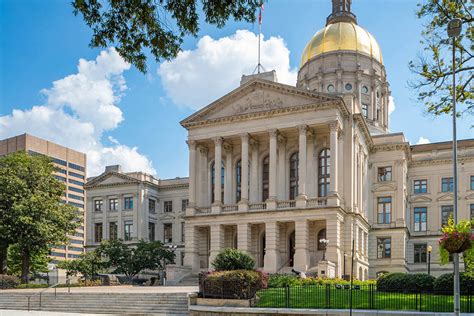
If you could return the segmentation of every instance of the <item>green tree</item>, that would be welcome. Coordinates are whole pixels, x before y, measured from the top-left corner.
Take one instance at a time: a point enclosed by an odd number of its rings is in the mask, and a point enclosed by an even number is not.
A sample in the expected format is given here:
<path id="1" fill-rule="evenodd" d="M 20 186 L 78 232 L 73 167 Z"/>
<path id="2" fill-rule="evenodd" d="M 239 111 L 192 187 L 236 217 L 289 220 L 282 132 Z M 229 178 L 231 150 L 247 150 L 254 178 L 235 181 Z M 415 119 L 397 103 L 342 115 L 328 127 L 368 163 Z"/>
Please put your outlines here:
<path id="1" fill-rule="evenodd" d="M 90 47 L 105 47 L 113 45 L 121 56 L 142 72 L 146 72 L 147 51 L 151 53 L 157 61 L 163 58 L 167 60 L 175 57 L 179 51 L 184 37 L 188 35 L 197 36 L 200 22 L 198 11 L 202 11 L 205 22 L 222 28 L 230 17 L 238 21 L 255 22 L 255 9 L 261 4 L 261 0 L 189 0 L 185 1 L 165 0 L 73 0 L 74 15 L 82 14 L 84 21 L 92 30 L 93 34 L 90 43 Z"/>
<path id="2" fill-rule="evenodd" d="M 58 268 L 66 270 L 69 276 L 77 276 L 79 273 L 87 279 L 92 277 L 103 271 L 106 267 L 106 263 L 97 251 L 91 251 L 83 254 L 78 259 L 59 262 L 57 266 Z"/>
<path id="3" fill-rule="evenodd" d="M 174 262 L 175 256 L 174 252 L 164 247 L 160 241 L 148 242 L 141 240 L 136 245 L 132 246 L 126 244 L 121 240 L 111 240 L 109 241 L 104 241 L 97 249 L 98 255 L 99 255 L 105 258 L 105 266 L 112 270 L 112 273 L 123 274 L 127 277 L 128 281 L 130 281 L 143 270 L 159 270 L 164 269 L 166 264 Z"/>
<path id="4" fill-rule="evenodd" d="M 49 252 L 48 249 L 40 249 L 39 251 L 31 254 L 30 265 L 30 272 L 33 273 L 48 272 L 48 264 L 51 260 L 49 256 Z M 20 276 L 21 275 L 22 265 L 21 251 L 18 244 L 14 244 L 9 246 L 8 253 L 7 265 L 9 274 Z"/>
<path id="5" fill-rule="evenodd" d="M 82 218 L 76 207 L 63 203 L 61 198 L 64 194 L 66 187 L 53 176 L 54 166 L 49 158 L 41 155 L 30 156 L 25 152 L 19 152 L 0 157 L 0 236 L 10 244 L 17 244 L 21 258 L 21 277 L 22 283 L 28 283 L 32 255 L 48 249 L 52 246 L 64 243 L 68 240 L 67 234 L 72 234 L 79 225 Z"/>
<path id="6" fill-rule="evenodd" d="M 456 63 L 455 72 L 457 77 L 456 86 L 457 100 L 465 106 L 458 111 L 470 114 L 474 114 L 474 91 L 473 87 L 474 61 L 474 47 L 473 42 L 474 32 L 473 23 L 474 19 L 472 14 L 474 6 L 473 1 L 463 0 L 427 0 L 418 5 L 417 16 L 421 19 L 428 20 L 422 32 L 423 39 L 421 43 L 424 51 L 417 59 L 409 63 L 409 68 L 418 76 L 416 80 L 409 82 L 410 87 L 416 91 L 418 100 L 423 103 L 428 113 L 438 115 L 452 112 L 452 49 L 453 41 L 447 36 L 447 26 L 449 21 L 454 18 L 462 19 L 463 26 L 463 33 L 455 40 L 456 52 Z"/>
<path id="7" fill-rule="evenodd" d="M 237 249 L 227 248 L 222 251 L 218 253 L 218 254 L 212 263 L 211 263 L 216 271 L 244 270 L 253 270 L 255 265 L 255 260 L 247 253 Z"/>

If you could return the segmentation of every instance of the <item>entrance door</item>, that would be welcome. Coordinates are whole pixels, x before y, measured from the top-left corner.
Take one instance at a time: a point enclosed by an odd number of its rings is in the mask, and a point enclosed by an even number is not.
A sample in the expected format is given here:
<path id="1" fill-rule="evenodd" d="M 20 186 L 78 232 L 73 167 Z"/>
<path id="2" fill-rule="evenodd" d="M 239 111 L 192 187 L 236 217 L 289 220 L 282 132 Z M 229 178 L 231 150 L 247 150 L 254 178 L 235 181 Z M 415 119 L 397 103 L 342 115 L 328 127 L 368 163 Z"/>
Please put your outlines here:
<path id="1" fill-rule="evenodd" d="M 288 251 L 289 255 L 288 262 L 289 260 L 289 266 L 293 267 L 294 263 L 295 245 L 295 232 L 293 231 L 290 236 L 289 239 L 289 247 Z"/>

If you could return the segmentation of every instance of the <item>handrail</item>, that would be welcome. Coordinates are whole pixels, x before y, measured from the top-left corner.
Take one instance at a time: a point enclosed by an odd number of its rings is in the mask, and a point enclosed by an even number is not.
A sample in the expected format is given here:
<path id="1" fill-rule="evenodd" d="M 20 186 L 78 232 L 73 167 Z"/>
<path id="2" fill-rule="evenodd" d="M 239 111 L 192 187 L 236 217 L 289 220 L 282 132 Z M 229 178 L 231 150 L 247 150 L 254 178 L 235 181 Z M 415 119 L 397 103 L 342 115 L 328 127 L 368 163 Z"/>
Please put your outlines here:
<path id="1" fill-rule="evenodd" d="M 286 267 L 286 266 L 291 260 L 291 258 L 290 258 L 280 266 L 278 270 L 277 268 L 276 274 L 280 274 L 279 273 L 282 269 Z"/>
<path id="2" fill-rule="evenodd" d="M 30 308 L 31 298 L 33 298 L 39 295 L 39 307 L 42 307 L 42 293 L 54 288 L 54 295 L 56 299 L 57 291 L 57 286 L 61 283 L 57 282 L 59 283 L 56 283 L 47 287 L 47 288 L 40 290 L 42 291 L 37 292 L 32 295 L 28 295 L 27 297 L 28 301 L 28 311 L 30 311 Z M 66 282 L 68 286 L 68 293 L 70 293 L 69 280 L 66 280 Z"/>

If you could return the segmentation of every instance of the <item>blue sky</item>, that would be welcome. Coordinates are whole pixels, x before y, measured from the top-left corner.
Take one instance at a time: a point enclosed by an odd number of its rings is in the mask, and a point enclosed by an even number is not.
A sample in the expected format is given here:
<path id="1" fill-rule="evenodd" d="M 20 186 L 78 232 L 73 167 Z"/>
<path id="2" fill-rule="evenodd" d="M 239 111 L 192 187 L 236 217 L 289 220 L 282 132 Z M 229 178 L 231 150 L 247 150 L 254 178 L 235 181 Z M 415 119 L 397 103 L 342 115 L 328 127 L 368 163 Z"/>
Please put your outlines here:
<path id="1" fill-rule="evenodd" d="M 198 38 L 187 37 L 182 48 L 190 53 L 164 66 L 149 59 L 149 73 L 145 75 L 119 62 L 110 50 L 92 49 L 88 46 L 91 33 L 80 18 L 73 15 L 70 1 L 54 0 L 2 0 L 0 4 L 0 127 L 0 138 L 26 132 L 38 135 L 90 153 L 91 169 L 95 171 L 115 161 L 125 164 L 127 169 L 144 169 L 164 178 L 187 176 L 187 160 L 186 133 L 178 122 L 212 99 L 227 92 L 238 83 L 242 71 L 250 72 L 257 62 L 247 55 L 236 61 L 245 44 L 256 50 L 256 44 L 250 32 L 257 32 L 257 24 L 229 22 L 222 30 L 202 23 Z M 407 139 L 414 145 L 422 137 L 432 142 L 448 140 L 451 136 L 451 117 L 433 117 L 425 115 L 423 109 L 415 100 L 415 93 L 407 87 L 407 81 L 414 78 L 408 68 L 408 62 L 420 53 L 420 34 L 422 22 L 415 17 L 416 0 L 354 0 L 352 11 L 357 15 L 359 24 L 370 31 L 380 43 L 396 108 L 389 119 L 391 132 L 404 132 Z M 324 26 L 326 18 L 330 11 L 330 0 L 273 0 L 265 5 L 263 31 L 267 53 L 262 61 L 280 69 L 279 78 L 291 78 L 297 70 L 301 52 L 314 33 Z M 98 100 L 79 100 L 85 90 L 77 90 L 78 77 L 69 76 L 80 73 L 93 83 L 111 83 L 111 89 Z M 473 138 L 473 117 L 471 117 L 460 120 L 458 132 L 460 138 Z M 32 106 L 46 105 L 52 111 L 62 111 L 59 116 L 51 116 L 50 120 L 39 118 L 44 112 L 31 112 Z M 101 112 L 87 106 L 111 98 L 110 105 Z M 97 79 L 96 72 L 105 63 L 109 75 Z M 202 59 L 214 50 L 221 52 L 212 61 Z M 81 58 L 91 63 L 78 70 L 78 63 Z M 13 110 L 22 110 L 21 115 L 12 119 Z M 66 94 L 72 105 L 61 104 Z M 102 51 L 104 55 L 102 61 L 93 62 Z M 88 131 L 88 137 L 81 137 L 81 130 Z M 249 31 L 236 34 L 237 30 Z"/>

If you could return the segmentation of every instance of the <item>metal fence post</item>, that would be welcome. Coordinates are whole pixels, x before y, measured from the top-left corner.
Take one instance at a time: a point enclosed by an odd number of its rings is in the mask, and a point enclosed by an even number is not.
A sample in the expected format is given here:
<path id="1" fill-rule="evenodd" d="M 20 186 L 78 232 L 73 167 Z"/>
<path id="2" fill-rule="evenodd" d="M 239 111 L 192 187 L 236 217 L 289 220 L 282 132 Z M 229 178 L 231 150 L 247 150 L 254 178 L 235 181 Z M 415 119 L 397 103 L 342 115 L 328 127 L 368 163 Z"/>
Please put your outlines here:
<path id="1" fill-rule="evenodd" d="M 419 301 L 419 306 L 420 306 L 419 310 L 421 313 L 422 309 L 422 290 L 420 287 L 420 291 L 419 296 L 420 294 Z"/>
<path id="2" fill-rule="evenodd" d="M 289 286 L 287 283 L 285 286 L 285 304 L 286 308 L 289 308 Z"/>
<path id="3" fill-rule="evenodd" d="M 39 297 L 39 307 L 42 307 L 42 292 L 40 292 Z"/>
<path id="4" fill-rule="evenodd" d="M 30 296 L 28 296 L 28 313 L 30 310 Z"/>

